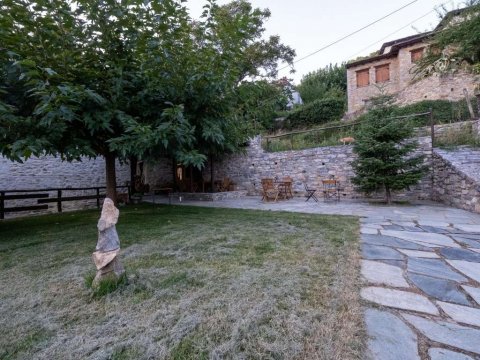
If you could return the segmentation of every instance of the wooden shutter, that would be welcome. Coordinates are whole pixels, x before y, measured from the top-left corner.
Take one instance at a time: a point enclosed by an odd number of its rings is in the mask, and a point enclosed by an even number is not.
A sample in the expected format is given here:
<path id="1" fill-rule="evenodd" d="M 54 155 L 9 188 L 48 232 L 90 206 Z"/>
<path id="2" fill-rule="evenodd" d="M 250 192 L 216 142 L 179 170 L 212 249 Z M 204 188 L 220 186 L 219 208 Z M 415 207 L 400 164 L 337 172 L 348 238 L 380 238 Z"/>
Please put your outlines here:
<path id="1" fill-rule="evenodd" d="M 356 72 L 357 86 L 358 87 L 368 86 L 369 84 L 369 70 L 368 68 L 366 69 L 360 70 Z"/>
<path id="2" fill-rule="evenodd" d="M 389 64 L 384 64 L 386 65 L 377 66 L 376 69 L 376 82 L 378 83 L 385 82 L 390 80 L 390 77 Z"/>
<path id="3" fill-rule="evenodd" d="M 420 48 L 418 49 L 417 49 L 410 51 L 411 55 L 411 62 L 414 63 L 415 63 L 421 59 L 423 55 L 424 49 L 425 48 Z"/>

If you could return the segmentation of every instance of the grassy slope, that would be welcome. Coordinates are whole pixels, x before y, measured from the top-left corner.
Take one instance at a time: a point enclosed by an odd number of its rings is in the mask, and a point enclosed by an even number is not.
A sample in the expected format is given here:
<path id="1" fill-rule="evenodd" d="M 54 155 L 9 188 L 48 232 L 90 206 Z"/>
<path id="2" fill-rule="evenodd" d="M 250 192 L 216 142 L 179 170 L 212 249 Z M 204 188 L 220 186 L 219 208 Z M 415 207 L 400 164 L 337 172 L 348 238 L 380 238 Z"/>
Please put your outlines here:
<path id="1" fill-rule="evenodd" d="M 128 271 L 128 285 L 100 299 L 93 299 L 83 280 L 94 270 L 90 255 L 95 246 L 97 210 L 4 221 L 0 225 L 0 358 L 107 358 L 122 359 L 135 358 L 199 359 L 215 356 L 223 358 L 287 358 L 361 359 L 364 340 L 363 325 L 358 293 L 360 285 L 358 273 L 358 224 L 355 218 L 347 217 L 205 208 L 165 206 L 154 209 L 149 206 L 123 208 L 117 228 L 122 244 L 122 259 Z"/>

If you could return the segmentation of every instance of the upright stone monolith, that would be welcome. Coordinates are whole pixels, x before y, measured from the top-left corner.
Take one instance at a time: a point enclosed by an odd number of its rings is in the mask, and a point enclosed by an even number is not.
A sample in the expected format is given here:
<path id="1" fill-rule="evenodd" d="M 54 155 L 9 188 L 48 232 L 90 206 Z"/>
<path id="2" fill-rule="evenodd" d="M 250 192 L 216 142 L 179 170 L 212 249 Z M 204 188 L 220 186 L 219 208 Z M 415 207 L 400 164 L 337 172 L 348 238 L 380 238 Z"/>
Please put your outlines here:
<path id="1" fill-rule="evenodd" d="M 103 204 L 101 216 L 98 222 L 98 238 L 96 250 L 93 254 L 93 259 L 97 269 L 97 273 L 93 282 L 93 286 L 97 286 L 101 280 L 107 279 L 118 280 L 124 275 L 125 271 L 118 257 L 120 246 L 119 238 L 115 226 L 118 220 L 119 214 L 119 210 L 115 207 L 114 203 L 110 198 L 106 198 Z"/>

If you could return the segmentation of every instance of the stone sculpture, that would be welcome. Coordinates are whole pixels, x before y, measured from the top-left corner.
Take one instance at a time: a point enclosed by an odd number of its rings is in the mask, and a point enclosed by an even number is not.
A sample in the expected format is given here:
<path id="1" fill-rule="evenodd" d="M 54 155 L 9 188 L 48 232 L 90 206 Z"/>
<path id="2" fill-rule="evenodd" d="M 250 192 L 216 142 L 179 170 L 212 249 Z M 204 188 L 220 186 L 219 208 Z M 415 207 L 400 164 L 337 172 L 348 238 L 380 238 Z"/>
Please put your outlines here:
<path id="1" fill-rule="evenodd" d="M 114 203 L 110 198 L 106 198 L 103 204 L 101 216 L 98 222 L 98 239 L 95 252 L 93 254 L 93 260 L 97 269 L 97 273 L 93 282 L 94 286 L 98 285 L 100 281 L 106 279 L 118 280 L 124 275 L 125 271 L 118 257 L 120 249 L 120 241 L 115 226 L 118 220 L 119 214 L 119 210 L 115 207 Z"/>

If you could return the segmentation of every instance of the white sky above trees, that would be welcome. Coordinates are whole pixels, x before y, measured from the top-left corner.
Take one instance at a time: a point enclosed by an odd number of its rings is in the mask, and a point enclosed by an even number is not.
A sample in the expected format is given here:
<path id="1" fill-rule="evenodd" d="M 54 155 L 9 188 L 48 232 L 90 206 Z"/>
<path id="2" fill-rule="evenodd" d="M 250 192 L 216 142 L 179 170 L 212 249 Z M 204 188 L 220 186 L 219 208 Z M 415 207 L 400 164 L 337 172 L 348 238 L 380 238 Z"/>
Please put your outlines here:
<path id="1" fill-rule="evenodd" d="M 266 29 L 266 36 L 276 34 L 280 35 L 282 42 L 290 46 L 296 50 L 297 60 L 354 31 L 409 3 L 414 0 L 396 0 L 392 1 L 378 0 L 295 0 L 249 0 L 255 7 L 269 8 L 271 12 L 271 17 L 265 25 Z M 439 15 L 434 9 L 443 4 L 450 11 L 463 3 L 458 0 L 418 0 L 404 9 L 329 48 L 295 64 L 296 74 L 290 74 L 288 69 L 280 71 L 279 77 L 287 76 L 294 79 L 295 83 L 299 83 L 303 75 L 316 70 L 331 63 L 339 63 L 378 50 L 382 43 L 388 41 L 433 29 L 439 22 Z M 187 5 L 191 11 L 191 16 L 195 18 L 200 17 L 205 0 L 188 0 Z M 217 4 L 226 4 L 229 0 L 217 0 Z"/>

